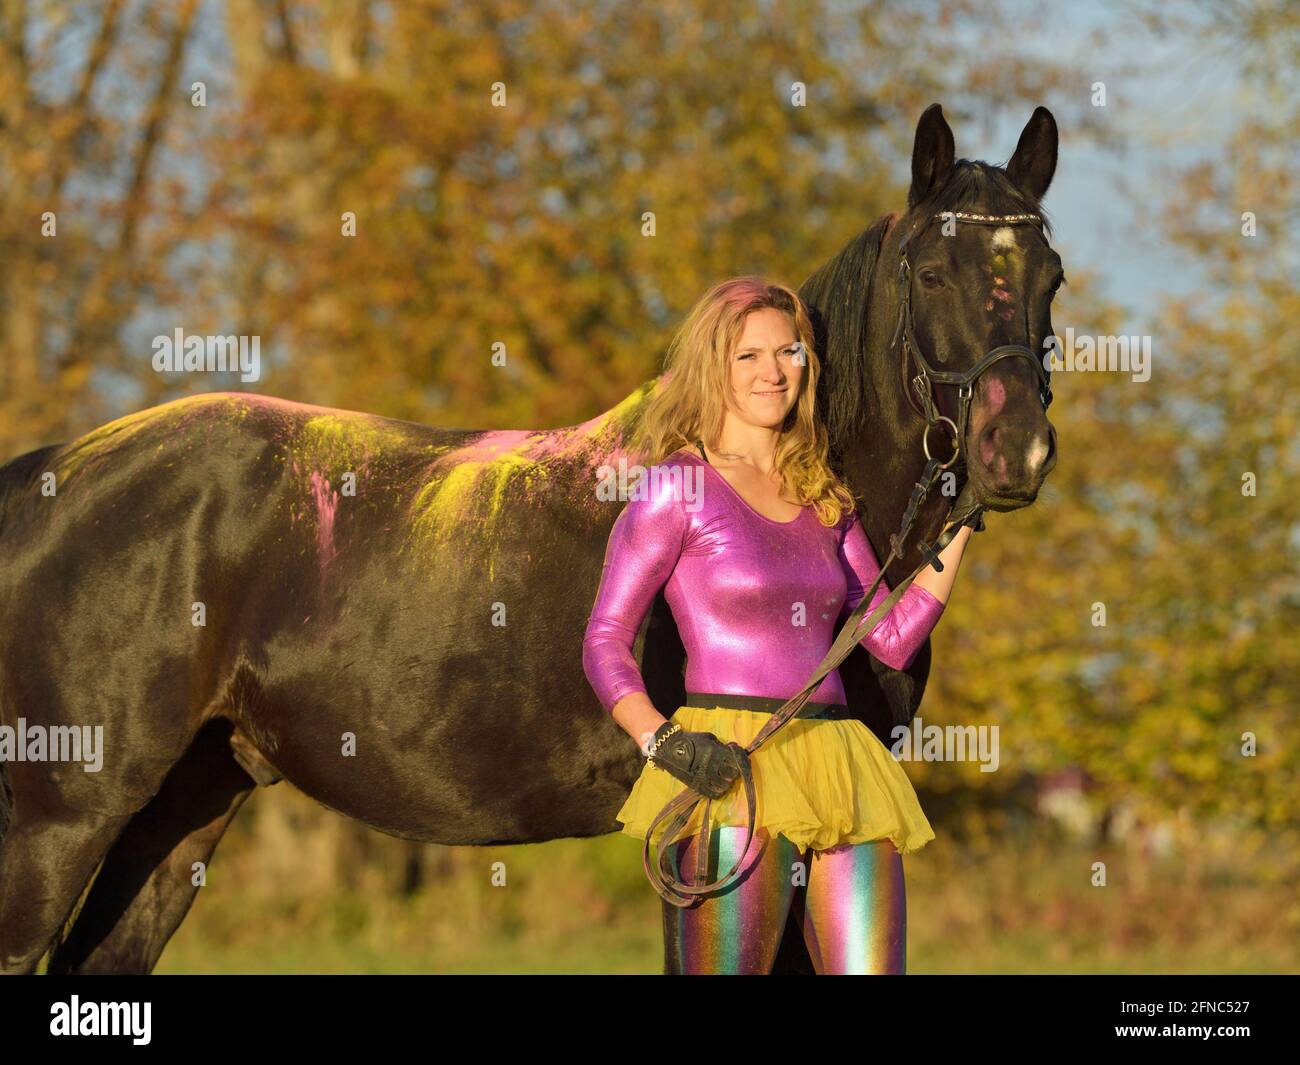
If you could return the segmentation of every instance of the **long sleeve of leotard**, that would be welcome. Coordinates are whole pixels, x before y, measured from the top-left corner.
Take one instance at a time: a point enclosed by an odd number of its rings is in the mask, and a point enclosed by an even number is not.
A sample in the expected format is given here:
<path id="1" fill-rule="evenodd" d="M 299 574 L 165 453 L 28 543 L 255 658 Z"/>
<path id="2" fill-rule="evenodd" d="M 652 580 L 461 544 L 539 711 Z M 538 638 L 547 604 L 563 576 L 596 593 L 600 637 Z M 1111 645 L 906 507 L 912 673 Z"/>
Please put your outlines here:
<path id="1" fill-rule="evenodd" d="M 688 518 L 672 483 L 666 480 L 652 484 L 645 498 L 632 497 L 614 523 L 607 544 L 600 585 L 585 631 L 582 656 L 584 671 L 601 704 L 608 713 L 626 695 L 647 690 L 632 651 L 636 636 L 656 595 L 670 577 L 682 552 Z"/>
<path id="2" fill-rule="evenodd" d="M 946 605 L 914 581 L 891 609 L 859 642 L 880 661 L 896 670 L 907 669 L 937 623 Z M 875 580 L 880 571 L 880 564 L 861 525 L 858 515 L 853 512 L 839 552 L 848 580 L 846 600 L 838 620 L 841 624 L 861 602 L 866 590 Z M 893 591 L 883 579 L 872 600 L 870 611 L 874 611 Z"/>

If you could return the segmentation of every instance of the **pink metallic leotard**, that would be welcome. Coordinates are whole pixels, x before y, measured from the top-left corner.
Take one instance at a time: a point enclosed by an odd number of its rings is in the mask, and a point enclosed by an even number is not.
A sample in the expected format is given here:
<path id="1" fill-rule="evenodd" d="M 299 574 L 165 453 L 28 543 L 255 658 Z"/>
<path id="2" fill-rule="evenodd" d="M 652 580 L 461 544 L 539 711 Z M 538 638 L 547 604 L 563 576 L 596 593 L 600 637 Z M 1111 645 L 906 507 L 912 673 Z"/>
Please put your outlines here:
<path id="1" fill-rule="evenodd" d="M 879 573 L 880 565 L 854 512 L 832 527 L 823 526 L 809 505 L 792 522 L 782 523 L 759 514 L 704 460 L 682 449 L 645 474 L 611 530 L 601 580 L 582 644 L 584 672 L 607 713 L 626 694 L 647 691 L 632 651 L 636 635 L 658 591 L 663 588 L 688 656 L 686 691 L 790 698 L 805 685 L 830 648 L 836 633 Z M 859 641 L 879 660 L 896 669 L 906 668 L 938 621 L 945 605 L 914 582 L 886 616 Z M 813 693 L 812 701 L 843 704 L 846 700 L 838 670 L 831 671 Z M 891 592 L 883 580 L 873 599 L 873 609 Z"/>

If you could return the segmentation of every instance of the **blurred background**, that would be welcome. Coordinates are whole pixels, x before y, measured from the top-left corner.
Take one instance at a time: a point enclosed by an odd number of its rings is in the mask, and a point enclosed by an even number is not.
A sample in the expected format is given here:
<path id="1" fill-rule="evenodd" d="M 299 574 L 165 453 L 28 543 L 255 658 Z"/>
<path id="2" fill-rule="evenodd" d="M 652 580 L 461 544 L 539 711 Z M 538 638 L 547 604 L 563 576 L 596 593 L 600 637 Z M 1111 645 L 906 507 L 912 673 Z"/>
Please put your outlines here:
<path id="1" fill-rule="evenodd" d="M 962 762 L 906 765 L 939 838 L 906 861 L 910 972 L 1300 972 L 1300 638 L 1300 501 L 1296 155 L 1300 7 L 1277 0 L 1068 5 L 1021 2 L 502 2 L 6 0 L 0 8 L 0 450 L 5 459 L 187 392 L 240 389 L 453 427 L 538 428 L 575 424 L 609 408 L 656 373 L 673 326 L 711 283 L 753 271 L 796 285 L 881 213 L 903 208 L 914 125 L 928 103 L 942 102 L 961 156 L 1005 162 L 1034 105 L 1050 107 L 1063 135 L 1056 180 L 1046 199 L 1069 280 L 1053 312 L 1058 332 L 1151 336 L 1151 380 L 1114 372 L 1054 375 L 1060 462 L 1036 507 L 990 518 L 966 558 L 960 590 L 938 630 L 924 722 L 1000 726 L 1000 771 Z M 641 872 L 639 841 L 620 835 L 511 848 L 453 848 L 405 843 L 336 817 L 282 783 L 252 796 L 218 850 L 191 914 L 163 956 L 159 972 L 659 972 L 660 905 Z M 151 366 L 153 336 L 186 333 L 260 335 L 263 376 L 156 374 Z M 496 340 L 511 352 L 505 373 L 489 363 Z M 342 213 L 356 213 L 356 237 L 340 237 Z M 806 85 L 806 106 L 791 106 L 793 83 Z"/>

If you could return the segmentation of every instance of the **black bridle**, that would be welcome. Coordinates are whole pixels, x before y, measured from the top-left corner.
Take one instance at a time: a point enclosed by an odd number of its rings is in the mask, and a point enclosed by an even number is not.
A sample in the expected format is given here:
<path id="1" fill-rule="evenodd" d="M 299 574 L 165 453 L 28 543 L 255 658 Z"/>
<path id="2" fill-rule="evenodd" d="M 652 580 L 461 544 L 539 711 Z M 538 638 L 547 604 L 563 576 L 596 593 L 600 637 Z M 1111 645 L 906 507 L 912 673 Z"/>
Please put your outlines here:
<path id="1" fill-rule="evenodd" d="M 947 470 L 959 457 L 965 435 L 975 381 L 998 360 L 1010 357 L 1023 357 L 1033 365 L 1039 382 L 1039 395 L 1045 411 L 1051 404 L 1050 372 L 1030 348 L 1016 344 L 1003 345 L 986 352 L 973 366 L 963 371 L 937 371 L 928 362 L 915 336 L 912 307 L 911 266 L 907 254 L 908 245 L 925 232 L 934 221 L 941 219 L 1000 227 L 1022 224 L 1042 224 L 1041 216 L 1033 213 L 990 215 L 948 211 L 930 215 L 902 239 L 899 248 L 899 314 L 897 327 L 890 347 L 891 352 L 902 343 L 901 366 L 904 391 L 910 404 L 927 423 L 923 436 L 923 446 L 927 460 L 932 459 L 928 443 L 929 430 L 935 425 L 946 421 L 953 433 L 953 454 L 938 468 Z M 958 386 L 958 417 L 956 423 L 939 411 L 933 393 L 933 384 L 952 384 Z M 909 381 L 908 377 L 913 357 L 920 372 Z"/>

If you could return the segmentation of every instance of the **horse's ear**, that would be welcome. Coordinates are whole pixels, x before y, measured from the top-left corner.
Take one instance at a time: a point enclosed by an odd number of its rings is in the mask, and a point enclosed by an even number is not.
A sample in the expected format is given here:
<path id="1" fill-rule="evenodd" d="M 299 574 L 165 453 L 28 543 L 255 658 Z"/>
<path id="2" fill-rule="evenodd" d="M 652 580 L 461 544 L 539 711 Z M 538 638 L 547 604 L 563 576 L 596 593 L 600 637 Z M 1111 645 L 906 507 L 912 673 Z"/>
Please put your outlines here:
<path id="1" fill-rule="evenodd" d="M 944 117 L 940 105 L 936 103 L 928 107 L 919 120 L 916 132 L 912 160 L 912 181 L 908 197 L 908 208 L 913 207 L 929 193 L 939 187 L 947 177 L 952 168 L 955 156 L 954 136 Z"/>
<path id="2" fill-rule="evenodd" d="M 1056 168 L 1058 144 L 1058 131 L 1053 115 L 1045 107 L 1039 106 L 1035 110 L 1023 130 L 1014 154 L 1006 166 L 1007 175 L 1018 188 L 1032 196 L 1035 201 L 1041 200 L 1050 185 Z"/>

